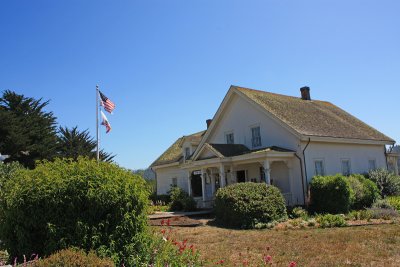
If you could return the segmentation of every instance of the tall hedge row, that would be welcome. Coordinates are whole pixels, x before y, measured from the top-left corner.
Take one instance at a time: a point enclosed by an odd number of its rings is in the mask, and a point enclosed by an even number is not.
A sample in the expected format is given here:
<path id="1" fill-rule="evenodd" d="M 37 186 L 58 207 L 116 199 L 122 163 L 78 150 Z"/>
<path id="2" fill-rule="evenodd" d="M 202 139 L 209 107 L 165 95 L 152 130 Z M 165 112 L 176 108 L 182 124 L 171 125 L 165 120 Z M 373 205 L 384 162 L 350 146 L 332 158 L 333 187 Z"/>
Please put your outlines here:
<path id="1" fill-rule="evenodd" d="M 219 189 L 216 194 L 215 201 L 215 205 L 216 221 L 221 225 L 234 228 L 254 228 L 259 223 L 267 223 L 284 219 L 287 217 L 286 211 L 285 200 L 278 188 L 261 183 L 238 183 Z"/>
<path id="2" fill-rule="evenodd" d="M 111 257 L 118 262 L 138 254 L 148 242 L 147 233 L 146 209 L 148 200 L 148 194 L 143 179 L 113 164 L 80 158 L 76 161 L 58 159 L 53 162 L 42 162 L 33 170 L 18 170 L 12 179 L 5 181 L 0 197 L 0 239 L 2 248 L 7 250 L 12 257 L 37 253 L 42 256 L 47 256 L 58 250 L 70 247 L 77 247 L 86 251 L 95 250 L 99 255 Z"/>

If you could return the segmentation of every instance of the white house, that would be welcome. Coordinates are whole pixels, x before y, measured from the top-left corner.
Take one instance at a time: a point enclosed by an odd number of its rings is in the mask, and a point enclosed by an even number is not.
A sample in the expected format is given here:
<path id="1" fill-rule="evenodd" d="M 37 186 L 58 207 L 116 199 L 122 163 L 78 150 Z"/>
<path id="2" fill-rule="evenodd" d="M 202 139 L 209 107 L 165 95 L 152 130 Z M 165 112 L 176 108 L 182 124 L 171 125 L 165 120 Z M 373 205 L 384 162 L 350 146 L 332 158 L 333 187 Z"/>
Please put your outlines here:
<path id="1" fill-rule="evenodd" d="M 207 130 L 186 136 L 181 137 L 164 152 L 150 167 L 156 172 L 157 194 L 166 194 L 172 186 L 179 186 L 193 196 L 201 207 L 210 207 L 217 189 L 234 183 L 245 182 L 261 182 L 277 186 L 283 194 L 288 205 L 306 204 L 309 183 L 314 175 L 364 173 L 376 168 L 387 168 L 386 150 L 385 145 L 393 145 L 395 141 L 336 106 L 328 102 L 311 99 L 309 87 L 301 87 L 301 97 L 288 96 L 234 86 L 231 86 L 212 120 L 207 120 Z"/>

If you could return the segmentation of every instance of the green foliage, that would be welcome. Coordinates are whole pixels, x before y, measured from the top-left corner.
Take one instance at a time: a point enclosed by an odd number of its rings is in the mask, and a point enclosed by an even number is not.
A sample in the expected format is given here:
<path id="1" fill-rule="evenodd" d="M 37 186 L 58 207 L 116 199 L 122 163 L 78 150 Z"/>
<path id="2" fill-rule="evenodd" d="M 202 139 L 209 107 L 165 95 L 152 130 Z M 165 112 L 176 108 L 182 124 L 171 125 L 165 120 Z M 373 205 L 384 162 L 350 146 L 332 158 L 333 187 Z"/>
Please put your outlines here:
<path id="1" fill-rule="evenodd" d="M 60 127 L 58 137 L 58 146 L 57 153 L 58 157 L 71 158 L 77 160 L 79 156 L 91 158 L 95 160 L 97 156 L 96 149 L 97 143 L 89 134 L 88 129 L 81 132 L 78 130 L 77 126 L 70 129 L 65 127 Z M 112 162 L 112 160 L 115 156 L 108 153 L 103 150 L 99 150 L 99 156 L 100 160 L 108 162 Z"/>
<path id="2" fill-rule="evenodd" d="M 359 210 L 355 211 L 352 211 L 348 214 L 346 216 L 347 219 L 352 220 L 368 220 L 368 221 L 373 218 L 373 215 L 371 211 L 369 210 Z"/>
<path id="3" fill-rule="evenodd" d="M 168 236 L 167 232 L 171 231 L 166 231 L 165 236 L 161 237 L 156 234 L 152 236 L 150 245 L 147 251 L 143 253 L 144 257 L 139 260 L 132 257 L 128 258 L 129 266 L 183 266 L 188 266 L 197 267 L 204 266 L 200 259 L 200 255 L 198 251 L 193 247 L 195 246 L 190 245 L 185 241 L 181 242 L 177 241 L 174 236 Z"/>
<path id="4" fill-rule="evenodd" d="M 372 180 L 377 186 L 380 191 L 381 196 L 384 197 L 389 196 L 400 195 L 400 176 L 398 176 L 393 173 L 383 169 L 376 169 L 378 170 L 374 170 L 370 171 L 368 175 L 370 180 Z"/>
<path id="5" fill-rule="evenodd" d="M 182 189 L 178 187 L 172 187 L 169 193 L 171 201 L 170 206 L 170 210 L 173 211 L 192 211 L 196 210 L 196 203 L 194 199 L 190 196 Z"/>
<path id="6" fill-rule="evenodd" d="M 215 208 L 216 220 L 219 224 L 227 227 L 240 228 L 253 228 L 257 225 L 262 224 L 267 224 L 274 221 L 280 221 L 287 218 L 285 203 L 285 201 L 279 189 L 273 186 L 267 186 L 261 183 L 238 183 L 219 189 L 216 194 L 215 201 Z"/>
<path id="7" fill-rule="evenodd" d="M 12 162 L 10 163 L 0 163 L 0 192 L 3 187 L 3 184 L 14 177 L 17 171 L 24 169 L 22 165 L 20 163 L 16 162 Z"/>
<path id="8" fill-rule="evenodd" d="M 150 195 L 150 199 L 153 203 L 155 205 L 169 205 L 171 201 L 171 198 L 169 194 L 161 195 L 157 195 L 154 191 L 154 193 Z"/>
<path id="9" fill-rule="evenodd" d="M 312 180 L 310 186 L 311 206 L 311 210 L 318 213 L 330 213 L 334 214 L 343 213 L 347 213 L 350 209 L 351 204 L 353 199 L 353 193 L 350 187 L 349 181 L 346 176 L 338 175 L 333 176 L 315 176 Z"/>
<path id="10" fill-rule="evenodd" d="M 321 228 L 344 227 L 345 226 L 347 226 L 347 222 L 345 220 L 344 216 L 340 215 L 324 214 L 326 215 L 318 215 L 316 218 L 317 222 L 318 222 Z"/>
<path id="11" fill-rule="evenodd" d="M 5 162 L 18 161 L 26 167 L 33 168 L 36 160 L 47 159 L 51 159 L 55 156 L 57 146 L 56 123 L 56 118 L 53 113 L 44 111 L 49 102 L 19 95 L 11 91 L 5 90 L 0 98 L 0 153 L 11 156 Z"/>
<path id="12" fill-rule="evenodd" d="M 293 219 L 295 219 L 300 218 L 304 220 L 308 220 L 309 216 L 307 211 L 301 207 L 295 207 L 290 213 L 289 217 Z"/>
<path id="13" fill-rule="evenodd" d="M 388 203 L 394 208 L 398 211 L 400 212 L 400 196 L 391 196 L 386 198 Z"/>
<path id="14" fill-rule="evenodd" d="M 354 196 L 351 207 L 353 209 L 361 209 L 370 207 L 380 196 L 380 192 L 378 188 L 375 183 L 370 180 L 359 174 L 355 174 L 348 177 L 352 191 L 354 192 Z"/>
<path id="15" fill-rule="evenodd" d="M 372 208 L 389 209 L 394 209 L 394 207 L 389 202 L 387 198 L 383 199 L 379 199 L 373 203 Z"/>
<path id="16" fill-rule="evenodd" d="M 366 209 L 370 212 L 371 212 L 373 220 L 374 219 L 379 219 L 390 220 L 399 217 L 399 214 L 395 209 L 391 208 L 376 208 L 372 207 L 374 208 Z"/>
<path id="17" fill-rule="evenodd" d="M 82 158 L 77 160 L 57 159 L 53 162 L 42 162 L 33 170 L 24 170 L 16 172 L 14 178 L 5 183 L 3 192 L 0 199 L 0 234 L 1 246 L 13 256 L 29 255 L 33 252 L 43 256 L 47 256 L 61 249 L 68 248 L 72 246 L 80 248 L 87 252 L 93 250 L 103 257 L 109 257 L 119 264 L 122 260 L 133 256 L 140 257 L 148 244 L 147 221 L 146 211 L 148 203 L 148 193 L 145 189 L 145 182 L 139 177 L 113 164 Z"/>
<path id="18" fill-rule="evenodd" d="M 93 252 L 86 253 L 86 252 L 82 250 L 70 249 L 65 249 L 55 253 L 51 255 L 47 258 L 39 260 L 32 265 L 36 267 L 58 267 L 62 266 L 77 267 L 113 267 L 115 266 L 114 262 L 110 259 L 104 259 L 100 258 Z"/>

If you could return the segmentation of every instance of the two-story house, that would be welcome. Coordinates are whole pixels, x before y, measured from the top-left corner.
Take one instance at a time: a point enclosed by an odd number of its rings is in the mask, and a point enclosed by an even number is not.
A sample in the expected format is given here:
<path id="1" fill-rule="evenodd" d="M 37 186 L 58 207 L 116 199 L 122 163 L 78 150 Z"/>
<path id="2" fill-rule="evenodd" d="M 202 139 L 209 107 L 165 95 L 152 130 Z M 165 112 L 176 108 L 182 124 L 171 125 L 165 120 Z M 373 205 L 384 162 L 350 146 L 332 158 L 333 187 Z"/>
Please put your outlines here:
<path id="1" fill-rule="evenodd" d="M 150 167 L 156 172 L 157 194 L 166 194 L 172 186 L 179 186 L 195 198 L 201 207 L 211 206 L 215 192 L 221 187 L 240 182 L 257 182 L 275 185 L 282 191 L 288 205 L 298 205 L 306 203 L 308 187 L 313 176 L 318 175 L 364 173 L 376 168 L 387 168 L 386 150 L 385 145 L 393 145 L 395 141 L 336 106 L 328 102 L 311 99 L 309 87 L 301 87 L 301 97 L 288 96 L 234 86 L 231 86 L 212 120 L 207 120 L 207 130 L 181 137 L 164 152 Z"/>

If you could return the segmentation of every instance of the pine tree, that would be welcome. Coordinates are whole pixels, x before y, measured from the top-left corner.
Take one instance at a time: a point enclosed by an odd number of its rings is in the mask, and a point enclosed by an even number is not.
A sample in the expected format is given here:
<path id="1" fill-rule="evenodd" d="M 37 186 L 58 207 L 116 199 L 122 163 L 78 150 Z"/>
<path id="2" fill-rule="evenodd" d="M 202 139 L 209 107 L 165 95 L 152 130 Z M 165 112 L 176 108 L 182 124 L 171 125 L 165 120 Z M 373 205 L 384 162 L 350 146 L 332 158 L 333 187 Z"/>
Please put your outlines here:
<path id="1" fill-rule="evenodd" d="M 49 101 L 38 100 L 7 90 L 3 92 L 0 101 L 0 153 L 11 156 L 5 161 L 17 161 L 29 168 L 33 168 L 36 160 L 48 159 L 51 160 L 56 154 L 57 143 L 56 126 L 56 118 L 53 113 L 44 111 L 44 108 L 48 105 Z"/>
<path id="2" fill-rule="evenodd" d="M 60 157 L 71 158 L 75 160 L 80 156 L 92 158 L 96 158 L 96 141 L 92 138 L 87 130 L 80 132 L 76 126 L 70 129 L 65 127 L 59 127 L 58 142 L 58 156 Z M 104 161 L 111 162 L 115 156 L 108 153 L 103 150 L 100 150 L 100 160 Z"/>

